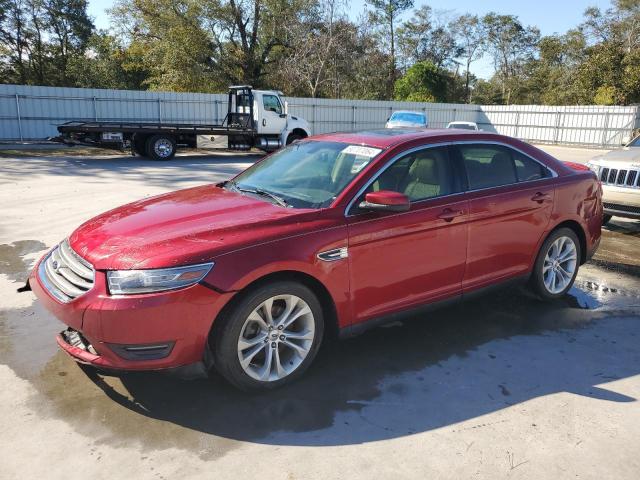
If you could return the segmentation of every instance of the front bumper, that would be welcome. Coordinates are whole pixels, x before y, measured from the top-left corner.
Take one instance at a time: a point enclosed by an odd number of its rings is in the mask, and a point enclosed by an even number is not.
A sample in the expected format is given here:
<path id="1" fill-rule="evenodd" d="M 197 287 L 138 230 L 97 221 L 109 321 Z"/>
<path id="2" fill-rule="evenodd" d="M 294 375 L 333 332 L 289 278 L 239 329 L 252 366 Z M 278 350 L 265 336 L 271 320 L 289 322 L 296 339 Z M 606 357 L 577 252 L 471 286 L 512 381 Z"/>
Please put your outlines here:
<path id="1" fill-rule="evenodd" d="M 148 294 L 112 296 L 107 293 L 105 272 L 96 271 L 94 287 L 85 294 L 67 303 L 62 303 L 50 294 L 38 276 L 39 261 L 29 279 L 30 286 L 45 308 L 84 339 L 91 349 L 71 341 L 64 331 L 56 339 L 61 348 L 79 362 L 106 369 L 123 370 L 150 370 L 176 367 L 202 361 L 212 323 L 234 293 L 220 293 L 199 284 L 178 290 Z M 168 347 L 161 351 L 160 346 Z"/>
<path id="2" fill-rule="evenodd" d="M 604 213 L 617 216 L 636 219 L 640 219 L 640 188 L 630 188 L 607 185 L 602 185 L 603 189 L 603 199 Z"/>

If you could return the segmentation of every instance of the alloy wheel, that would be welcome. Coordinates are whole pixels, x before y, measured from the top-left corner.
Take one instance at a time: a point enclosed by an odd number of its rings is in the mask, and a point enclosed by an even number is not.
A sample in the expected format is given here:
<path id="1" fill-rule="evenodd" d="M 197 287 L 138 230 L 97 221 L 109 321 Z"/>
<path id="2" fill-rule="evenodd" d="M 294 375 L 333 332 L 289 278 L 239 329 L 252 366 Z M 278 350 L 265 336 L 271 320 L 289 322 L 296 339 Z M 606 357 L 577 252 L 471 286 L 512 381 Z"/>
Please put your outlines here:
<path id="1" fill-rule="evenodd" d="M 565 290 L 570 284 L 573 279 L 577 266 L 577 249 L 573 239 L 566 236 L 561 236 L 554 241 L 549 248 L 545 257 L 543 265 L 543 279 L 545 287 L 551 294 L 558 294 Z"/>
<path id="2" fill-rule="evenodd" d="M 241 330 L 237 346 L 238 359 L 245 373 L 255 380 L 268 382 L 280 380 L 295 371 L 307 357 L 311 349 L 315 334 L 315 323 L 312 311 L 308 304 L 302 299 L 294 295 L 278 295 L 269 298 L 256 307 L 246 319 Z"/>

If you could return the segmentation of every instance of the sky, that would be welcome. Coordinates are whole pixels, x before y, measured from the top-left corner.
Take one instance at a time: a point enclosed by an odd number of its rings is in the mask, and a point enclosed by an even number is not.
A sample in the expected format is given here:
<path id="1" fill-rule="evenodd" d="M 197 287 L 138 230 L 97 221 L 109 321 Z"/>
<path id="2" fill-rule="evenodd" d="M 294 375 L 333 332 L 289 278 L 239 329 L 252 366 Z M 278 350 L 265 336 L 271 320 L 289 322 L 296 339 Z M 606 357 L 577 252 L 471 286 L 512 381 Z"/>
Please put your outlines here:
<path id="1" fill-rule="evenodd" d="M 596 6 L 606 10 L 611 4 L 610 0 L 536 0 L 532 1 L 512 0 L 458 0 L 454 2 L 447 0 L 429 0 L 428 2 L 415 0 L 416 8 L 426 3 L 435 10 L 442 10 L 460 14 L 467 13 L 483 15 L 491 11 L 518 16 L 523 24 L 538 27 L 543 35 L 550 35 L 554 33 L 563 33 L 579 24 L 582 20 L 584 10 L 590 6 Z M 114 0 L 89 0 L 89 13 L 94 19 L 96 27 L 105 29 L 109 27 L 109 19 L 105 10 L 113 6 Z M 471 70 L 474 74 L 482 78 L 488 78 L 493 72 L 492 64 L 489 58 L 483 58 L 472 65 Z M 350 15 L 354 20 L 364 12 L 365 6 L 364 0 L 348 2 Z"/>

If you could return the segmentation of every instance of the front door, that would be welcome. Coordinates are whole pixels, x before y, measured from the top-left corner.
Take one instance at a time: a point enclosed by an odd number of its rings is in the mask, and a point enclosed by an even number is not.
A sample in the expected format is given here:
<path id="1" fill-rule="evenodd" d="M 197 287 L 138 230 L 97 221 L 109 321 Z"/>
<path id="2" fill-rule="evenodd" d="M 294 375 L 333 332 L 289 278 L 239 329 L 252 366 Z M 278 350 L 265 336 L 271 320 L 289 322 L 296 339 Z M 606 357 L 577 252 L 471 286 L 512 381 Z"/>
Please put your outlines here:
<path id="1" fill-rule="evenodd" d="M 424 303 L 458 295 L 461 290 L 461 282 L 465 268 L 467 241 L 467 201 L 462 199 L 460 178 L 450 160 L 447 147 L 435 147 L 415 150 L 399 158 L 370 183 L 366 190 L 353 204 L 347 218 L 349 237 L 348 257 L 350 265 L 352 304 L 354 308 L 354 322 L 360 322 Z M 389 190 L 405 193 L 412 202 L 408 212 L 367 212 L 357 208 L 367 192 Z"/>
<path id="2" fill-rule="evenodd" d="M 278 135 L 285 129 L 287 121 L 286 116 L 283 112 L 283 108 L 278 95 L 264 94 L 262 96 L 262 117 L 259 129 L 259 132 L 265 134 L 276 134 Z"/>
<path id="3" fill-rule="evenodd" d="M 552 173 L 545 166 L 531 158 L 505 145 L 460 143 L 452 148 L 452 154 L 457 155 L 464 165 L 468 179 L 469 221 L 467 259 L 467 267 L 463 282 L 463 290 L 471 290 L 527 272 L 538 244 L 548 225 L 553 206 L 554 190 L 551 177 Z"/>

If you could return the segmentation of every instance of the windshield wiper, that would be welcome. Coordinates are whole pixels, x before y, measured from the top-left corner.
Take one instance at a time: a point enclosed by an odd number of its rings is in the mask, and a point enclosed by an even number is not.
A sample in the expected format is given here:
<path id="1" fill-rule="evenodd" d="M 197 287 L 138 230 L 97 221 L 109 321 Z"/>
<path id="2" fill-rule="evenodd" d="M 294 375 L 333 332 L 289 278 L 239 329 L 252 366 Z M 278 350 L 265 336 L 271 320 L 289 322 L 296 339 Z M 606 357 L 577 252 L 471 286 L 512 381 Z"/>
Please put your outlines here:
<path id="1" fill-rule="evenodd" d="M 231 180 L 225 183 L 225 186 L 229 185 L 231 187 L 236 190 L 244 193 L 248 193 L 268 197 L 274 201 L 279 205 L 283 207 L 289 207 L 288 202 L 281 197 L 271 192 L 262 189 L 256 188 L 252 189 L 239 186 L 235 181 Z"/>

